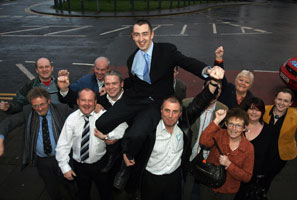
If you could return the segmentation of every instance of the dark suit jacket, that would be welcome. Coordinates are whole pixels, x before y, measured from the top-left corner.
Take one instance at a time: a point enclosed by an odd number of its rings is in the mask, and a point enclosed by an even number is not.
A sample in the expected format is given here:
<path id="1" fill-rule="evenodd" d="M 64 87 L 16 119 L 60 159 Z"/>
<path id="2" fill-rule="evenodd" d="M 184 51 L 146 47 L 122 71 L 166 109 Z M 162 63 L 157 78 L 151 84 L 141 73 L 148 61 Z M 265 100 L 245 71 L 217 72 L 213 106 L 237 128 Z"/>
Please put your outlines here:
<path id="1" fill-rule="evenodd" d="M 30 105 L 23 106 L 23 111 L 16 114 L 12 115 L 1 121 L 0 126 L 0 133 L 6 136 L 15 128 L 20 125 L 25 124 L 25 140 L 23 156 L 23 165 L 25 166 L 33 162 L 36 156 L 35 154 L 36 148 L 37 136 L 39 129 L 39 118 L 37 118 L 38 122 L 32 123 L 32 116 L 34 111 Z M 68 107 L 67 105 L 63 104 L 51 104 L 50 107 L 52 115 L 52 124 L 54 136 L 55 141 L 57 142 L 58 138 L 63 127 L 64 122 L 68 116 L 73 110 Z"/>
<path id="2" fill-rule="evenodd" d="M 193 58 L 187 57 L 182 54 L 177 49 L 173 44 L 165 43 L 154 43 L 154 48 L 153 48 L 151 64 L 150 73 L 151 85 L 135 76 L 131 72 L 134 57 L 138 49 L 128 58 L 127 62 L 129 77 L 125 81 L 124 85 L 126 90 L 125 95 L 131 101 L 135 103 L 137 100 L 146 98 L 151 97 L 156 100 L 162 100 L 166 97 L 170 95 L 174 94 L 173 83 L 173 70 L 175 66 L 179 66 L 184 69 L 202 78 L 202 72 L 203 68 L 207 66 L 206 64 L 197 60 Z"/>

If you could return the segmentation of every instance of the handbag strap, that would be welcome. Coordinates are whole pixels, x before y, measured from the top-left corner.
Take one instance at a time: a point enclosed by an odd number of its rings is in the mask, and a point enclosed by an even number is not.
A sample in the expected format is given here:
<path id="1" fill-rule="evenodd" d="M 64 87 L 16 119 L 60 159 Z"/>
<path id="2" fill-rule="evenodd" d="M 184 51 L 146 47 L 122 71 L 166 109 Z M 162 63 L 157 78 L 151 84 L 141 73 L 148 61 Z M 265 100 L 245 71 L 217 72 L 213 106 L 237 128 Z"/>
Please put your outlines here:
<path id="1" fill-rule="evenodd" d="M 220 154 L 223 155 L 222 151 L 221 150 L 217 143 L 216 139 L 213 137 L 214 143 Z"/>

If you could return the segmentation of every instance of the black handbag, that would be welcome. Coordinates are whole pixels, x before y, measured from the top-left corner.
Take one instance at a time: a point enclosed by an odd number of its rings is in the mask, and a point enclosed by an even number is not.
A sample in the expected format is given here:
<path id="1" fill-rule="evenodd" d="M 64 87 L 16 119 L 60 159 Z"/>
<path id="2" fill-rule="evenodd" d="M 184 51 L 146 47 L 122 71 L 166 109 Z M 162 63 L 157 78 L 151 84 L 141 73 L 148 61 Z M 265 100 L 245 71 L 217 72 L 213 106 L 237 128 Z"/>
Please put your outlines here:
<path id="1" fill-rule="evenodd" d="M 203 156 L 203 152 L 205 149 L 205 147 L 201 146 L 201 149 L 198 155 L 191 161 L 190 166 L 190 173 L 192 174 L 196 181 L 205 185 L 212 188 L 218 188 L 222 186 L 225 183 L 226 179 L 226 172 L 225 167 L 221 165 L 217 166 L 211 163 L 207 163 Z M 215 144 L 220 154 L 223 155 L 214 137 L 213 139 Z"/>

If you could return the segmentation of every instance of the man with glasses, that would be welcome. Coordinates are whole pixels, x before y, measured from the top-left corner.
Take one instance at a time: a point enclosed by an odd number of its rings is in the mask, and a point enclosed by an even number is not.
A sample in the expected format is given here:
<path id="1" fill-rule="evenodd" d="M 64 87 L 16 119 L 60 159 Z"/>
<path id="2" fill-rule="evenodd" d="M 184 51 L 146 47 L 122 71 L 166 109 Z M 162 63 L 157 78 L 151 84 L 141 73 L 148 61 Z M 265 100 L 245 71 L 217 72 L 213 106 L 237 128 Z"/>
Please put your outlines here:
<path id="1" fill-rule="evenodd" d="M 38 75 L 38 78 L 35 78 L 25 83 L 20 90 L 16 92 L 16 95 L 11 102 L 4 101 L 0 101 L 0 110 L 4 111 L 8 114 L 13 114 L 22 111 L 23 107 L 29 103 L 26 98 L 26 97 L 28 93 L 32 88 L 41 87 L 45 88 L 50 94 L 51 100 L 51 102 L 56 104 L 60 103 L 58 95 L 58 91 L 59 91 L 56 80 L 52 75 L 53 69 L 54 69 L 49 59 L 47 58 L 39 58 L 36 63 L 36 65 L 35 69 Z"/>
<path id="2" fill-rule="evenodd" d="M 63 199 L 61 195 L 60 186 L 61 184 L 65 186 L 69 189 L 73 187 L 70 183 L 65 181 L 60 170 L 59 169 L 58 164 L 55 158 L 55 150 L 57 142 L 65 120 L 72 111 L 66 104 L 51 104 L 50 94 L 42 87 L 37 88 L 34 88 L 28 93 L 27 98 L 31 105 L 24 106 L 23 111 L 8 117 L 0 123 L 0 156 L 4 155 L 4 140 L 8 133 L 18 126 L 25 124 L 25 128 L 23 162 L 23 168 L 30 164 L 36 164 L 37 170 L 45 185 L 45 187 L 51 199 Z M 75 192 L 71 192 L 74 198 Z"/>

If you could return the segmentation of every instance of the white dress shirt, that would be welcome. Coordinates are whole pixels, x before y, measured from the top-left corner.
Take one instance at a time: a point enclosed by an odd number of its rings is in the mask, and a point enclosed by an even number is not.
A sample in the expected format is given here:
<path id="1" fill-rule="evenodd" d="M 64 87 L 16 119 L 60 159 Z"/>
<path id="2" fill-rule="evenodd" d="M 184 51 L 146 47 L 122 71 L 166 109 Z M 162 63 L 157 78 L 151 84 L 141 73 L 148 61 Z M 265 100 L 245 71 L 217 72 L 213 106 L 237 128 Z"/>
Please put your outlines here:
<path id="1" fill-rule="evenodd" d="M 56 149 L 56 158 L 61 169 L 63 174 L 71 170 L 69 163 L 70 157 L 69 159 L 69 154 L 72 147 L 73 153 L 73 159 L 78 162 L 81 162 L 80 154 L 81 146 L 81 138 L 85 122 L 84 118 L 84 114 L 78 109 L 70 115 L 68 117 L 65 122 L 58 141 Z M 106 152 L 106 146 L 105 142 L 94 135 L 95 125 L 96 120 L 105 112 L 101 110 L 98 114 L 93 111 L 90 115 L 89 120 L 90 129 L 89 148 L 89 157 L 83 162 L 86 163 L 91 164 L 96 162 L 102 158 Z M 120 132 L 122 135 L 127 127 L 128 126 L 124 127 L 120 124 L 119 126 L 115 128 L 112 132 Z"/>
<path id="2" fill-rule="evenodd" d="M 151 154 L 148 162 L 146 168 L 146 170 L 153 174 L 158 175 L 170 174 L 176 170 L 180 166 L 181 162 L 181 157 L 183 150 L 183 143 L 184 145 L 183 137 L 183 133 L 181 129 L 176 124 L 171 135 L 165 127 L 163 120 L 160 121 L 157 127 L 156 134 L 156 138 L 153 150 Z"/>

